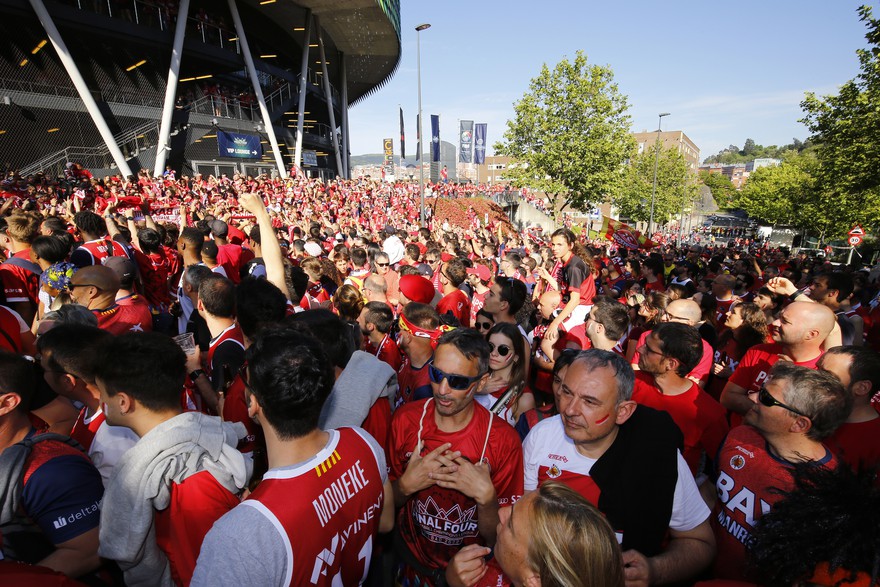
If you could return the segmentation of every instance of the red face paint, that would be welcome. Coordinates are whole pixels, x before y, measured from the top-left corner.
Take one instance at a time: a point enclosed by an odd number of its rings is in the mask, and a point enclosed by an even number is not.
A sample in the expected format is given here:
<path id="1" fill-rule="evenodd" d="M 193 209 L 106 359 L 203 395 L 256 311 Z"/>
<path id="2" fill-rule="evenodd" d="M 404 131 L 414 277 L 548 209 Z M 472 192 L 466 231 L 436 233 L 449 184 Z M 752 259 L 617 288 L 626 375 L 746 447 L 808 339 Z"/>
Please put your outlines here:
<path id="1" fill-rule="evenodd" d="M 595 422 L 598 425 L 602 424 L 604 423 L 609 419 L 610 415 L 605 415 L 605 416 L 601 418 Z"/>

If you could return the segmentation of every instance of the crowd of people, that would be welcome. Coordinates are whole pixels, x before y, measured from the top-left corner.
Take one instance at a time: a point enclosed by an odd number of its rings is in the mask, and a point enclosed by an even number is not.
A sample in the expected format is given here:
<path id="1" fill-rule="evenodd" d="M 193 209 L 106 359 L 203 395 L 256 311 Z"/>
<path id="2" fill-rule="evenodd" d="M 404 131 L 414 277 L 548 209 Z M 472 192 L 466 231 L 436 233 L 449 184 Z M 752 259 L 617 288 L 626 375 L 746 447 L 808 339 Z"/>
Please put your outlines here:
<path id="1" fill-rule="evenodd" d="M 751 243 L 627 248 L 606 240 L 587 240 L 571 229 L 516 232 L 500 221 L 471 215 L 459 220 L 433 216 L 420 228 L 417 183 L 336 179 L 177 176 L 170 168 L 162 177 L 96 178 L 74 163 L 63 178 L 10 176 L 1 187 L 0 346 L 0 583 L 41 585 L 560 585 L 875 585 L 880 578 L 880 268 L 857 270 Z M 431 187 L 441 197 L 465 196 L 470 192 L 443 184 Z"/>

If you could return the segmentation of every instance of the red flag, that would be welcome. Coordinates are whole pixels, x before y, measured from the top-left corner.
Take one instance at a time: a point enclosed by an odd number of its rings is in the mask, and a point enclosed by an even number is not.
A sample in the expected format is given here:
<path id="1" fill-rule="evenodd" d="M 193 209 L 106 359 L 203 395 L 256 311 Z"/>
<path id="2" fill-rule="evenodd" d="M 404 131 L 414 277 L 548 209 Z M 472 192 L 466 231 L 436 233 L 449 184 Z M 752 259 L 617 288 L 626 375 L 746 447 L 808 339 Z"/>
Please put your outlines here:
<path id="1" fill-rule="evenodd" d="M 626 224 L 603 215 L 603 224 L 598 234 L 609 240 L 613 240 L 620 245 L 632 249 L 650 249 L 656 244 L 643 235 Z"/>

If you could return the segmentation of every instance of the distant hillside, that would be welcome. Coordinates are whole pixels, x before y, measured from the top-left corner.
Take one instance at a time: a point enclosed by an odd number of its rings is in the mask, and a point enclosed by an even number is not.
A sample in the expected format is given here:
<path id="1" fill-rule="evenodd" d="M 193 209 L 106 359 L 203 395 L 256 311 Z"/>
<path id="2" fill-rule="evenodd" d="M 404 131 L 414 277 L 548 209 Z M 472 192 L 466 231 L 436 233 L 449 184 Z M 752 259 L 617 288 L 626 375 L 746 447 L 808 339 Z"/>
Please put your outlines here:
<path id="1" fill-rule="evenodd" d="M 380 153 L 375 154 L 353 155 L 350 158 L 350 166 L 365 165 L 381 165 L 384 160 L 384 155 Z"/>

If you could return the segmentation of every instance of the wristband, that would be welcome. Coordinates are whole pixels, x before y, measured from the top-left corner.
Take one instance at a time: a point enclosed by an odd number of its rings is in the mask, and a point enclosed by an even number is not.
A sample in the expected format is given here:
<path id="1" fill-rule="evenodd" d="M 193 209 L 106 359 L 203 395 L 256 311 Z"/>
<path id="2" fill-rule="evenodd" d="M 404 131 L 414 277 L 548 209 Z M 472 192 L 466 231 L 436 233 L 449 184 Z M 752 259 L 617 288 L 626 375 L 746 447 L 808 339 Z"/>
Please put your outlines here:
<path id="1" fill-rule="evenodd" d="M 204 375 L 205 375 L 204 371 L 201 369 L 197 369 L 189 373 L 189 377 L 191 381 L 195 382 L 195 380 Z"/>
<path id="2" fill-rule="evenodd" d="M 804 294 L 804 290 L 797 290 L 788 296 L 789 302 L 794 302 L 800 296 Z"/>

